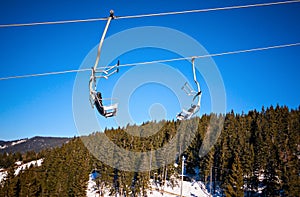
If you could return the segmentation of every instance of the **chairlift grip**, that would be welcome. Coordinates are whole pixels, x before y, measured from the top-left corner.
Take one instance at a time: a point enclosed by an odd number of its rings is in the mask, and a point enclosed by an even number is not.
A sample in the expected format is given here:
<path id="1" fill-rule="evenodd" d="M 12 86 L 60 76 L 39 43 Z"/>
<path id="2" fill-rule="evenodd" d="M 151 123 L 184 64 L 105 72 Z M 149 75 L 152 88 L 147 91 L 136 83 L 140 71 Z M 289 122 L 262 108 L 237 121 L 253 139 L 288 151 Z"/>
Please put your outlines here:
<path id="1" fill-rule="evenodd" d="M 110 16 L 109 16 L 104 30 L 101 38 L 100 41 L 98 48 L 97 54 L 96 61 L 93 68 L 94 68 L 95 71 L 97 67 L 99 62 L 100 58 L 101 51 L 104 40 L 105 37 L 109 26 L 111 21 L 114 17 L 114 12 L 112 9 L 110 12 Z"/>
<path id="2" fill-rule="evenodd" d="M 96 69 L 98 65 L 100 58 L 101 51 L 104 40 L 105 37 L 109 26 L 111 21 L 114 17 L 114 11 L 112 10 L 110 10 L 110 14 L 109 16 L 104 30 L 98 47 L 96 60 L 94 66 L 92 68 L 92 74 L 89 83 L 90 98 L 90 102 L 92 98 L 93 85 L 94 83 L 94 89 L 96 89 L 96 79 L 95 75 Z"/>

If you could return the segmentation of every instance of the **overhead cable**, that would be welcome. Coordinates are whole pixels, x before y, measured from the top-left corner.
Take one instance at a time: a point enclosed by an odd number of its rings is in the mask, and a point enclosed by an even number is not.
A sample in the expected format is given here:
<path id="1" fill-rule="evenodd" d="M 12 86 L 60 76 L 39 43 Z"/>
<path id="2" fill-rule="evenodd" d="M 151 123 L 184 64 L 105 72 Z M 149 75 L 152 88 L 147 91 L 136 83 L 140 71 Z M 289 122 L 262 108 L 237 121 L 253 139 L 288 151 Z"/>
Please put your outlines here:
<path id="1" fill-rule="evenodd" d="M 285 48 L 287 47 L 300 46 L 300 42 L 296 43 L 279 45 L 264 47 L 248 49 L 243 50 L 239 50 L 227 52 L 218 53 L 203 55 L 194 56 L 177 58 L 161 60 L 150 61 L 146 62 L 141 62 L 124 64 L 120 64 L 119 67 L 124 67 L 135 66 L 151 64 L 159 63 L 163 63 L 177 61 L 190 60 L 194 58 L 197 59 L 202 58 L 215 57 L 220 56 L 237 54 L 244 53 L 261 51 L 273 49 Z M 84 68 L 86 69 L 70 70 L 54 72 L 50 72 L 35 74 L 22 75 L 16 76 L 4 77 L 0 78 L 0 81 L 3 80 L 15 79 L 20 78 L 25 78 L 43 76 L 54 75 L 72 73 L 76 73 L 81 72 L 90 71 L 93 69 L 89 68 Z M 98 69 L 107 68 L 111 66 L 107 66 L 105 67 L 101 67 Z"/>
<path id="2" fill-rule="evenodd" d="M 71 20 L 55 21 L 37 22 L 28 23 L 24 23 L 8 24 L 2 24 L 1 23 L 0 28 L 13 27 L 31 26 L 44 25 L 49 25 L 60 24 L 75 23 L 88 22 L 103 21 L 108 19 L 106 18 L 92 18 L 90 19 L 79 19 Z"/>
<path id="3" fill-rule="evenodd" d="M 116 19 L 124 19 L 137 18 L 150 17 L 159 16 L 174 15 L 183 14 L 194 13 L 205 12 L 216 11 L 227 10 L 238 9 L 255 7 L 259 7 L 277 5 L 284 4 L 299 3 L 300 1 L 300 0 L 293 0 L 291 1 L 287 1 L 275 2 L 267 3 L 253 4 L 237 6 L 230 6 L 226 7 L 214 8 L 200 9 L 183 11 L 171 12 L 167 12 L 150 14 L 146 14 L 136 15 L 126 16 L 116 17 Z"/>
<path id="4" fill-rule="evenodd" d="M 115 19 L 130 19 L 137 18 L 152 17 L 159 16 L 174 15 L 183 14 L 194 13 L 207 12 L 214 11 L 229 10 L 236 9 L 249 8 L 258 7 L 269 6 L 286 4 L 299 3 L 300 1 L 300 0 L 290 0 L 292 1 L 287 1 L 273 2 L 267 3 L 251 4 L 245 5 L 233 6 L 214 8 L 198 9 L 182 11 L 164 12 L 160 13 L 144 14 L 136 15 L 120 16 L 116 16 Z M 108 20 L 108 18 L 104 17 L 100 18 L 82 19 L 69 20 L 55 21 L 39 22 L 25 23 L 5 24 L 0 24 L 0 28 L 15 27 L 28 26 L 45 25 L 64 24 L 71 23 L 92 22 L 99 21 Z"/>
<path id="5" fill-rule="evenodd" d="M 34 74 L 23 75 L 15 76 L 6 77 L 0 78 L 0 80 L 5 80 L 21 78 L 26 78 L 35 77 L 44 76 L 55 75 L 71 73 L 75 73 L 80 72 L 89 71 L 92 69 L 79 69 L 77 70 L 68 70 L 64 71 L 50 72 Z"/>
<path id="6" fill-rule="evenodd" d="M 203 58 L 214 57 L 219 56 L 236 54 L 249 52 L 262 51 L 272 49 L 290 47 L 294 46 L 298 46 L 300 45 L 300 41 L 299 43 L 286 44 L 280 45 L 271 46 L 267 47 L 255 48 L 243 50 L 239 50 L 235 51 L 226 52 L 211 54 L 194 56 L 184 57 L 171 59 L 159 60 L 144 62 L 132 63 L 124 64 L 120 64 L 119 67 L 135 66 L 142 65 L 159 63 L 163 63 L 177 61 L 190 60 L 194 58 L 196 59 Z M 104 67 L 99 67 L 102 68 L 106 68 Z"/>

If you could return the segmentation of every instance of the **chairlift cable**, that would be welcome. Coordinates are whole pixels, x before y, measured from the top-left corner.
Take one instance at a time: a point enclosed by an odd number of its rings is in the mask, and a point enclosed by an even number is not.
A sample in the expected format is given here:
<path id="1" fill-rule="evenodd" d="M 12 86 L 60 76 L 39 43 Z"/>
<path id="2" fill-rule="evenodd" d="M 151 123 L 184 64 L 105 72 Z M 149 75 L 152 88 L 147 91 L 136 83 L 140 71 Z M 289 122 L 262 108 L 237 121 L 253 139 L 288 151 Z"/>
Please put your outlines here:
<path id="1" fill-rule="evenodd" d="M 116 19 L 126 19 L 139 18 L 150 17 L 159 16 L 174 15 L 183 14 L 194 13 L 205 12 L 216 11 L 227 10 L 238 9 L 255 7 L 259 7 L 276 5 L 285 4 L 295 3 L 299 3 L 300 1 L 300 0 L 294 0 L 290 1 L 286 1 L 276 2 L 266 3 L 252 4 L 237 6 L 233 6 L 214 8 L 199 9 L 183 11 L 167 12 L 150 14 L 146 14 L 136 15 L 126 16 L 116 17 Z"/>
<path id="2" fill-rule="evenodd" d="M 153 17 L 157 16 L 176 15 L 182 14 L 197 13 L 203 12 L 218 11 L 226 10 L 241 9 L 245 8 L 262 7 L 286 4 L 299 3 L 300 1 L 300 0 L 290 0 L 292 1 L 288 1 L 272 2 L 268 3 L 250 4 L 246 5 L 232 6 L 213 8 L 199 9 L 182 11 L 164 12 L 160 13 L 144 14 L 136 15 L 120 16 L 116 16 L 115 19 L 131 19 L 136 18 Z M 64 24 L 73 23 L 91 22 L 102 21 L 108 20 L 108 18 L 92 18 L 88 19 L 80 19 L 70 20 L 54 21 L 38 22 L 24 23 L 4 24 L 0 24 L 0 28 L 17 27 L 29 26 L 46 25 Z"/>
<path id="3" fill-rule="evenodd" d="M 70 70 L 62 71 L 52 72 L 40 73 L 34 74 L 20 75 L 16 76 L 4 77 L 0 78 L 0 81 L 3 80 L 17 79 L 24 78 L 38 77 L 42 76 L 57 75 L 71 73 L 76 73 L 80 72 L 91 71 L 91 70 L 89 67 L 88 69 L 84 69 Z"/>
<path id="4" fill-rule="evenodd" d="M 226 55 L 230 55 L 242 53 L 253 52 L 268 50 L 273 49 L 283 48 L 296 46 L 300 46 L 300 42 L 296 42 L 298 43 L 287 44 L 277 45 L 265 47 L 254 48 L 250 49 L 240 50 L 225 52 L 218 53 L 212 54 L 202 55 L 185 57 L 169 59 L 161 60 L 157 60 L 145 62 L 141 62 L 124 64 L 120 64 L 119 67 L 127 67 L 143 65 L 159 63 L 163 63 L 177 61 L 190 60 L 193 58 L 197 59 L 202 58 L 214 57 Z M 98 67 L 101 68 L 108 68 L 106 67 Z"/>
<path id="5" fill-rule="evenodd" d="M 193 58 L 197 59 L 202 58 L 215 57 L 227 55 L 232 55 L 236 54 L 254 52 L 267 50 L 291 47 L 300 46 L 300 42 L 295 43 L 278 45 L 277 45 L 266 47 L 255 48 L 249 49 L 226 52 L 211 54 L 195 56 L 176 58 L 171 59 L 157 60 L 144 62 L 140 62 L 124 64 L 120 64 L 119 67 L 127 67 L 143 65 L 159 63 L 163 63 L 177 61 L 190 60 Z M 49 72 L 36 74 L 32 74 L 15 76 L 4 77 L 0 78 L 0 82 L 2 80 L 7 80 L 21 78 L 26 78 L 42 76 L 54 75 L 70 73 L 75 73 L 89 71 L 93 70 L 90 68 L 83 68 L 85 69 L 71 70 L 62 71 L 54 72 Z M 113 66 L 107 66 L 105 67 L 98 67 L 98 69 L 103 69 L 103 68 L 107 69 Z"/>

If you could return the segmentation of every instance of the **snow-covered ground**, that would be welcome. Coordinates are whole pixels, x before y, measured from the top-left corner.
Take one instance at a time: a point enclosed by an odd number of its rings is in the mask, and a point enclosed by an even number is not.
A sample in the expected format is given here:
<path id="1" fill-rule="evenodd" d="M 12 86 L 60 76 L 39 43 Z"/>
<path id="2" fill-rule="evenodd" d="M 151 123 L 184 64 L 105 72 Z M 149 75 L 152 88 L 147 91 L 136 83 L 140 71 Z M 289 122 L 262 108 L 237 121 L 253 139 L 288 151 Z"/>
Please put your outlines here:
<path id="1" fill-rule="evenodd" d="M 4 149 L 8 147 L 7 145 L 2 145 L 4 146 L 0 145 L 0 149 Z"/>
<path id="2" fill-rule="evenodd" d="M 97 187 L 96 182 L 92 180 L 92 178 L 90 177 L 88 182 L 87 191 L 86 189 L 87 197 L 98 197 L 100 196 L 98 192 L 100 191 L 97 189 Z"/>
<path id="3" fill-rule="evenodd" d="M 30 161 L 30 162 L 23 164 L 19 165 L 15 171 L 14 175 L 16 176 L 21 172 L 19 171 L 25 170 L 31 166 L 37 166 L 35 167 L 41 166 L 41 165 L 43 161 L 43 159 L 39 159 L 39 160 Z M 17 162 L 16 164 L 18 164 Z"/>
<path id="4" fill-rule="evenodd" d="M 28 140 L 23 139 L 15 142 L 12 142 L 11 145 L 12 146 L 22 143 L 26 142 Z"/>
<path id="5" fill-rule="evenodd" d="M 7 175 L 7 171 L 5 171 L 5 170 L 1 168 L 0 171 L 0 186 L 3 180 L 4 180 Z"/>
<path id="6" fill-rule="evenodd" d="M 15 146 L 15 145 L 23 143 L 27 141 L 27 139 L 22 139 L 17 141 L 11 142 L 11 144 L 4 145 L 0 145 L 0 149 L 4 149 L 9 147 L 10 146 Z"/>
<path id="7" fill-rule="evenodd" d="M 182 196 L 190 197 L 188 196 L 195 197 L 208 197 L 209 195 L 208 191 L 205 189 L 205 185 L 201 182 L 197 182 L 195 181 L 193 182 L 183 181 L 183 182 Z M 174 187 L 168 186 L 168 181 L 165 187 L 157 187 L 152 181 L 152 191 L 148 191 L 147 195 L 149 196 L 158 197 L 169 197 L 180 196 L 181 190 L 180 184 L 181 185 L 180 180 L 179 182 L 179 186 Z"/>
<path id="8" fill-rule="evenodd" d="M 39 160 L 30 161 L 30 162 L 23 164 L 19 161 L 15 163 L 17 167 L 15 169 L 14 175 L 16 176 L 23 170 L 25 170 L 31 166 L 41 166 L 41 165 L 43 161 L 43 159 L 39 159 Z M 5 180 L 5 179 L 7 175 L 7 171 L 3 169 L 0 169 L 0 184 L 2 184 L 2 181 Z"/>
<path id="9" fill-rule="evenodd" d="M 172 187 L 168 185 L 168 181 L 165 187 L 163 187 L 157 186 L 151 179 L 151 189 L 147 192 L 147 196 L 152 197 L 169 197 L 180 196 L 181 190 L 180 186 L 177 186 L 172 188 Z M 205 185 L 201 182 L 191 182 L 183 181 L 183 184 L 182 195 L 186 197 L 208 197 L 209 195 L 208 191 L 205 189 Z M 99 197 L 99 191 L 95 182 L 90 178 L 89 182 L 88 180 L 87 197 Z M 109 192 L 107 190 L 104 195 L 104 197 L 108 197 Z M 179 185 L 180 185 L 180 181 L 179 180 Z"/>

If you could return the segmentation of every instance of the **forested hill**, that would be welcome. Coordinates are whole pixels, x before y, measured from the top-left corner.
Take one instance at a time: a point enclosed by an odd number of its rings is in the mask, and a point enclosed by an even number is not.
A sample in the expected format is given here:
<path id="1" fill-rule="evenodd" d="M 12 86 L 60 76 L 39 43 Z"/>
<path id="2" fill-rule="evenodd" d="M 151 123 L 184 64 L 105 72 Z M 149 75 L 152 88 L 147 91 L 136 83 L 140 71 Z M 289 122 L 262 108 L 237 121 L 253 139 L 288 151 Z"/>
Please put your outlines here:
<path id="1" fill-rule="evenodd" d="M 300 192 L 299 184 L 300 164 L 300 108 L 294 109 L 288 109 L 288 107 L 272 106 L 260 111 L 251 111 L 246 114 L 236 114 L 232 111 L 224 116 L 206 115 L 189 120 L 199 122 L 197 128 L 190 127 L 188 122 L 168 121 L 157 123 L 146 123 L 142 126 L 129 126 L 125 128 L 111 129 L 101 133 L 97 132 L 82 138 L 74 138 L 68 143 L 56 148 L 40 152 L 37 157 L 44 158 L 42 166 L 27 170 L 15 177 L 12 166 L 8 167 L 8 177 L 2 184 L 0 191 L 0 196 L 85 196 L 90 171 L 96 168 L 102 174 L 97 180 L 98 185 L 109 187 L 111 195 L 118 193 L 129 195 L 134 194 L 144 194 L 149 187 L 149 179 L 155 174 L 157 178 L 166 176 L 168 180 L 172 176 L 178 177 L 178 170 L 172 163 L 151 172 L 140 172 L 122 171 L 107 165 L 95 158 L 87 148 L 83 143 L 83 139 L 93 152 L 97 154 L 97 148 L 102 143 L 105 135 L 110 138 L 113 142 L 124 149 L 137 152 L 142 151 L 155 150 L 170 142 L 176 135 L 177 129 L 179 124 L 187 126 L 181 127 L 186 134 L 178 138 L 176 149 L 180 150 L 186 139 L 195 138 L 183 153 L 186 157 L 186 175 L 207 183 L 212 180 L 213 184 L 212 193 L 216 191 L 227 196 L 298 196 Z M 217 141 L 207 155 L 199 158 L 199 151 L 207 131 L 212 129 L 219 124 L 211 124 L 212 118 L 215 123 L 224 118 L 222 132 Z M 128 155 L 116 155 L 115 160 L 120 159 L 124 161 L 134 160 L 138 168 L 149 164 L 144 162 L 142 158 L 132 158 Z M 163 124 L 159 131 L 147 137 L 137 137 L 159 127 L 158 124 Z M 153 161 L 159 163 L 165 155 L 153 155 Z M 104 150 L 98 150 L 99 154 L 109 154 L 115 151 L 108 148 Z M 128 129 L 134 132 L 134 136 L 124 131 Z M 162 177 L 158 181 L 163 181 Z M 177 162 L 181 162 L 180 158 Z M 168 168 L 167 175 L 165 173 Z"/>
<path id="2" fill-rule="evenodd" d="M 28 151 L 32 151 L 39 152 L 44 149 L 60 146 L 64 143 L 68 142 L 71 138 L 53 137 L 46 137 L 36 136 L 36 137 L 17 140 L 11 141 L 0 141 L 0 153 L 5 153 L 3 152 L 10 153 L 15 153 L 19 152 L 21 153 L 25 153 Z"/>

